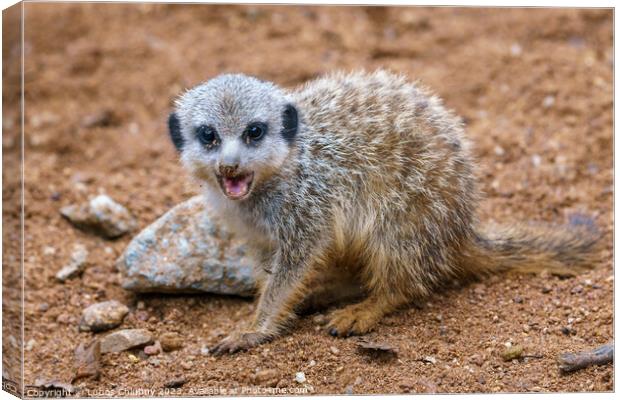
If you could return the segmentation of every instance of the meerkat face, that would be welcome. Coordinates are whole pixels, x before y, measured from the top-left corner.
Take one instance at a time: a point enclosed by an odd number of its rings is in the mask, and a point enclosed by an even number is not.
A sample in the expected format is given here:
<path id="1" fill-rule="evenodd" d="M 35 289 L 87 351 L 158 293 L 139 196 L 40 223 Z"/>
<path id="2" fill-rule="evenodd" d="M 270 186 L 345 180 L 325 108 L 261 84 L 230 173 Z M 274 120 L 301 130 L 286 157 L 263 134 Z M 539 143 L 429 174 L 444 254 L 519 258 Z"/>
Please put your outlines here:
<path id="1" fill-rule="evenodd" d="M 236 200 L 246 199 L 281 168 L 293 146 L 298 128 L 298 116 L 296 108 L 288 99 L 284 92 L 273 84 L 242 75 L 222 75 L 188 91 L 177 101 L 176 110 L 169 117 L 170 136 L 181 156 L 181 161 L 194 177 L 221 191 L 228 199 Z"/>

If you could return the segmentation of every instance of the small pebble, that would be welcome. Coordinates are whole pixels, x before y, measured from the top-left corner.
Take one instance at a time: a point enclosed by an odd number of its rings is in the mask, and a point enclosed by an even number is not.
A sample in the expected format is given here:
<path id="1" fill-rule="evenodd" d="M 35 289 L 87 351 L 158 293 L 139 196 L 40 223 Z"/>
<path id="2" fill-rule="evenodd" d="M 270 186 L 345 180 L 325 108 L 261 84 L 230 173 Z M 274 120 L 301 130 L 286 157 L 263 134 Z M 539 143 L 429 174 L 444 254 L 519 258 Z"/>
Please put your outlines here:
<path id="1" fill-rule="evenodd" d="M 523 347 L 520 345 L 515 345 L 507 348 L 502 354 L 502 358 L 504 361 L 508 361 L 521 358 L 523 353 Z"/>
<path id="2" fill-rule="evenodd" d="M 340 353 L 340 350 L 334 346 L 331 346 L 330 349 L 329 349 L 332 354 L 336 355 Z"/>
<path id="3" fill-rule="evenodd" d="M 474 288 L 474 293 L 478 295 L 483 295 L 486 293 L 486 289 L 485 285 L 481 284 L 477 284 Z"/>
<path id="4" fill-rule="evenodd" d="M 69 262 L 59 270 L 56 274 L 56 279 L 63 282 L 78 275 L 83 272 L 88 256 L 88 251 L 84 245 L 80 244 L 75 244 L 72 251 Z"/>
<path id="5" fill-rule="evenodd" d="M 210 355 L 209 354 L 209 350 L 208 346 L 204 345 L 203 345 L 200 350 L 200 354 L 204 356 Z"/>
<path id="6" fill-rule="evenodd" d="M 160 336 L 159 340 L 161 344 L 162 349 L 166 352 L 177 350 L 183 347 L 184 343 L 184 339 L 178 334 L 173 332 L 166 332 Z"/>
<path id="7" fill-rule="evenodd" d="M 583 286 L 579 285 L 577 285 L 571 289 L 571 294 L 578 294 L 582 292 L 583 290 Z"/>
<path id="8" fill-rule="evenodd" d="M 71 320 L 71 316 L 65 313 L 62 313 L 56 317 L 56 322 L 63 324 L 69 324 Z"/>
<path id="9" fill-rule="evenodd" d="M 137 222 L 126 208 L 113 200 L 108 196 L 103 194 L 90 199 L 87 203 L 79 205 L 71 205 L 61 208 L 60 213 L 78 228 L 93 231 L 102 236 L 111 239 L 122 235 L 136 228 Z"/>
<path id="10" fill-rule="evenodd" d="M 403 380 L 402 380 L 398 385 L 401 390 L 402 388 L 405 393 L 409 393 L 416 385 L 416 384 L 411 378 L 407 378 Z"/>
<path id="11" fill-rule="evenodd" d="M 478 366 L 482 366 L 484 362 L 484 360 L 482 356 L 475 354 L 477 355 L 472 355 L 469 359 L 470 362 Z"/>
<path id="12" fill-rule="evenodd" d="M 132 354 L 129 354 L 128 357 L 130 361 L 134 363 L 138 363 L 139 362 L 139 358 Z"/>
<path id="13" fill-rule="evenodd" d="M 516 303 L 519 304 L 523 303 L 523 298 L 521 296 L 517 296 L 512 300 Z"/>
<path id="14" fill-rule="evenodd" d="M 52 255 L 53 255 L 56 253 L 56 249 L 54 247 L 48 246 L 44 246 L 43 250 L 43 254 L 47 256 Z"/>
<path id="15" fill-rule="evenodd" d="M 187 381 L 188 380 L 184 377 L 176 377 L 166 382 L 164 385 L 165 388 L 178 388 L 184 385 Z"/>
<path id="16" fill-rule="evenodd" d="M 544 286 L 541 290 L 541 292 L 545 294 L 551 292 L 552 290 L 552 288 L 548 286 Z"/>
<path id="17" fill-rule="evenodd" d="M 181 363 L 181 367 L 186 370 L 189 370 L 193 368 L 193 363 L 190 361 L 185 361 Z"/>
<path id="18" fill-rule="evenodd" d="M 545 108 L 549 108 L 553 106 L 555 102 L 555 97 L 551 95 L 549 95 L 545 97 L 543 101 L 543 107 Z"/>
<path id="19" fill-rule="evenodd" d="M 111 329 L 120 325 L 129 311 L 128 307 L 121 303 L 115 300 L 92 304 L 83 311 L 80 323 L 80 330 L 96 332 Z"/>
<path id="20" fill-rule="evenodd" d="M 315 360 L 311 360 L 309 363 L 309 367 L 313 367 L 316 366 L 317 362 Z"/>
<path id="21" fill-rule="evenodd" d="M 119 122 L 119 117 L 115 114 L 113 110 L 108 109 L 104 109 L 95 113 L 86 115 L 82 117 L 81 121 L 81 125 L 85 128 L 101 127 L 116 126 Z"/>
<path id="22" fill-rule="evenodd" d="M 436 364 L 437 361 L 436 361 L 435 357 L 431 356 L 427 356 L 423 358 L 423 361 L 426 362 L 433 364 L 433 365 Z"/>
<path id="23" fill-rule="evenodd" d="M 254 379 L 256 383 L 260 384 L 264 384 L 270 382 L 274 380 L 278 377 L 278 370 L 274 369 L 264 369 L 259 371 L 254 375 Z"/>
<path id="24" fill-rule="evenodd" d="M 159 341 L 156 341 L 153 345 L 147 346 L 144 348 L 144 352 L 145 354 L 150 356 L 152 355 L 156 355 L 160 353 L 162 349 Z"/>
<path id="25" fill-rule="evenodd" d="M 304 372 L 297 372 L 295 375 L 295 381 L 299 383 L 305 383 L 306 381 L 306 377 Z"/>
<path id="26" fill-rule="evenodd" d="M 34 339 L 30 339 L 26 344 L 25 349 L 27 351 L 31 351 L 36 345 L 36 341 Z"/>

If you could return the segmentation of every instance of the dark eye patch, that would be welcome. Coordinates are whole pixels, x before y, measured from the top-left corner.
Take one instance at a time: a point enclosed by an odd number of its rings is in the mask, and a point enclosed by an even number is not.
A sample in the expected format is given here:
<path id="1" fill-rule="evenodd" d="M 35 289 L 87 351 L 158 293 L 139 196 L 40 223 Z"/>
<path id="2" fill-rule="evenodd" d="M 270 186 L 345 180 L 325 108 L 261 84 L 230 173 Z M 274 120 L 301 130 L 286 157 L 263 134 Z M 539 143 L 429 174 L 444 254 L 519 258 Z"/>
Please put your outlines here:
<path id="1" fill-rule="evenodd" d="M 285 108 L 282 114 L 283 120 L 283 124 L 282 137 L 290 143 L 292 142 L 297 134 L 299 125 L 298 116 L 297 110 L 294 105 L 290 104 L 285 107 Z"/>
<path id="2" fill-rule="evenodd" d="M 168 121 L 169 134 L 172 141 L 177 151 L 181 152 L 183 148 L 184 144 L 184 140 L 181 131 L 180 121 L 175 113 L 170 113 Z"/>
<path id="3" fill-rule="evenodd" d="M 210 126 L 206 125 L 202 125 L 197 127 L 195 131 L 196 136 L 200 143 L 204 146 L 210 149 L 218 145 L 220 140 L 219 136 L 214 128 Z"/>

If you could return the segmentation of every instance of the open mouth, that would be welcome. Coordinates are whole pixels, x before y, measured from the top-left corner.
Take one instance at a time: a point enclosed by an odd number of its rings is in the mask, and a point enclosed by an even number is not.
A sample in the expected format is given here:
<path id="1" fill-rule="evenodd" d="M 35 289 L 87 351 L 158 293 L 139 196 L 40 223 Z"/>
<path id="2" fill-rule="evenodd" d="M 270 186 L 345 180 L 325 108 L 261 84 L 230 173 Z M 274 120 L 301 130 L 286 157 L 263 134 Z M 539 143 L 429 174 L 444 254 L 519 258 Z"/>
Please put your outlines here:
<path id="1" fill-rule="evenodd" d="M 232 176 L 218 176 L 219 181 L 222 189 L 227 197 L 231 199 L 236 200 L 240 199 L 246 196 L 249 192 L 253 181 L 254 173 L 250 172 L 251 173 L 239 174 Z"/>

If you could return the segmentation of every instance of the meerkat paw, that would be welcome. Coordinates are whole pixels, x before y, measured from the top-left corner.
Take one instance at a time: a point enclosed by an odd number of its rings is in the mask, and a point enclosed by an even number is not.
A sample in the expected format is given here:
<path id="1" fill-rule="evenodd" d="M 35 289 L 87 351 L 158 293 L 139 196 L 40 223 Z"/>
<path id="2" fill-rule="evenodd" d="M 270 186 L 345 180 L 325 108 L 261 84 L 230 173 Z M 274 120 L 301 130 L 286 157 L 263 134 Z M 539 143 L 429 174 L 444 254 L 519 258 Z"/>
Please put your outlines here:
<path id="1" fill-rule="evenodd" d="M 360 304 L 354 304 L 332 312 L 329 316 L 329 322 L 327 325 L 327 331 L 330 335 L 344 337 L 354 335 L 362 335 L 371 331 L 384 314 L 366 305 Z"/>
<path id="2" fill-rule="evenodd" d="M 230 354 L 255 347 L 262 343 L 266 342 L 269 338 L 266 334 L 258 332 L 244 332 L 232 334 L 221 341 L 214 347 L 210 351 L 215 355 Z"/>

